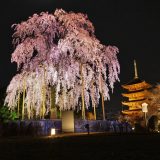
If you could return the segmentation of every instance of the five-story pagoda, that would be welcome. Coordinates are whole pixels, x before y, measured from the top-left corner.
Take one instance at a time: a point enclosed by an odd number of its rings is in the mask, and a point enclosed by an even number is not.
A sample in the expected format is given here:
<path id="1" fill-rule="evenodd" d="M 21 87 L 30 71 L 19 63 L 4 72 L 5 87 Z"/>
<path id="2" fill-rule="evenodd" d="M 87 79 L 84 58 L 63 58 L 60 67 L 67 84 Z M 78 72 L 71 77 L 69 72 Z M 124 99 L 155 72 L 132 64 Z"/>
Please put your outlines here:
<path id="1" fill-rule="evenodd" d="M 134 59 L 134 68 L 135 74 L 134 79 L 129 82 L 129 83 L 122 85 L 122 86 L 126 91 L 127 89 L 126 93 L 122 93 L 123 98 L 124 96 L 125 101 L 122 101 L 122 105 L 124 106 L 128 106 L 128 109 L 123 110 L 122 113 L 129 116 L 134 116 L 132 117 L 138 116 L 138 117 L 142 115 L 142 103 L 146 102 L 146 90 L 150 88 L 151 86 L 151 85 L 147 83 L 143 80 L 142 80 L 138 77 L 136 61 Z"/>

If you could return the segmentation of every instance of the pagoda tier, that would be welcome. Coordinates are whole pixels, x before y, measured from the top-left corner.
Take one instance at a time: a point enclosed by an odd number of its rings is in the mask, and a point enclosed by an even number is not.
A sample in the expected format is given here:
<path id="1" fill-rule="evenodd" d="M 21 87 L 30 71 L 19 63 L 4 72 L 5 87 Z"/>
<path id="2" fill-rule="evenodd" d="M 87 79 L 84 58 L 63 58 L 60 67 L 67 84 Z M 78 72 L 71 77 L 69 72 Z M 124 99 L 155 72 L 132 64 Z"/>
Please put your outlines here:
<path id="1" fill-rule="evenodd" d="M 122 104 L 129 107 L 129 110 L 140 109 L 141 109 L 142 102 L 143 104 L 145 101 L 145 99 L 142 100 L 136 101 L 122 102 Z"/>
<path id="2" fill-rule="evenodd" d="M 129 98 L 129 101 L 140 100 L 145 98 L 146 92 L 147 91 L 142 90 L 141 91 L 128 93 L 122 93 L 122 96 L 125 97 Z"/>
<path id="3" fill-rule="evenodd" d="M 128 111 L 130 110 L 125 110 L 121 112 L 123 113 L 122 114 L 130 116 L 139 116 L 143 114 L 144 113 L 140 110 Z"/>
<path id="4" fill-rule="evenodd" d="M 138 78 L 135 79 L 129 83 L 121 86 L 129 91 L 137 91 L 150 88 L 152 86 L 150 84 L 146 83 L 146 82 L 141 80 Z"/>

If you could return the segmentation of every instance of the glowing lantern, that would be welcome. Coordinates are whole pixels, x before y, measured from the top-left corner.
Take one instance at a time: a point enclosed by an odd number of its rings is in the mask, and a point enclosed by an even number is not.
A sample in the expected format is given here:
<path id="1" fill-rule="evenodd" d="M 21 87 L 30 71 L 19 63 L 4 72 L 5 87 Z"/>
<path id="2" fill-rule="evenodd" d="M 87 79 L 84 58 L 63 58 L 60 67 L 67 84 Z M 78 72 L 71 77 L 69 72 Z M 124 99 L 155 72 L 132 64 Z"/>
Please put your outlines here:
<path id="1" fill-rule="evenodd" d="M 147 128 L 147 115 L 146 115 L 148 111 L 148 107 L 147 109 L 148 104 L 146 103 L 142 103 L 142 112 L 144 113 L 145 125 Z"/>
<path id="2" fill-rule="evenodd" d="M 52 136 L 56 134 L 55 128 L 51 128 L 51 136 Z"/>
<path id="3" fill-rule="evenodd" d="M 148 107 L 147 109 L 148 104 L 146 103 L 142 103 L 142 112 L 148 112 Z"/>

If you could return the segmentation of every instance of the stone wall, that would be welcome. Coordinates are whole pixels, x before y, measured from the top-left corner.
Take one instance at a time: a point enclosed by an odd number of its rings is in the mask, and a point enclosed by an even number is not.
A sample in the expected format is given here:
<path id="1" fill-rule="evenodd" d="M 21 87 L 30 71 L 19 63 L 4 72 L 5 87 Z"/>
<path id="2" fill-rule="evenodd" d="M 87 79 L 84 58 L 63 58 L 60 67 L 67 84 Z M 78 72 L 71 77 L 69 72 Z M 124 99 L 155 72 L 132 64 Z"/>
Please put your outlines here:
<path id="1" fill-rule="evenodd" d="M 106 121 L 100 120 L 88 120 L 90 121 L 86 120 L 76 120 L 75 123 L 75 132 L 85 132 L 88 130 L 85 127 L 86 124 L 89 124 L 89 128 L 90 132 L 112 132 L 116 133 L 123 132 L 131 132 L 132 130 L 131 126 L 127 123 L 121 123 L 117 121 L 113 121 L 105 120 Z"/>
<path id="2" fill-rule="evenodd" d="M 61 125 L 61 120 L 56 120 L 57 119 L 53 120 L 33 120 L 15 121 L 11 121 L 2 125 L 0 125 L 0 135 L 9 136 L 47 136 L 51 135 L 51 128 L 56 128 L 56 133 L 61 133 L 62 123 Z"/>
<path id="3" fill-rule="evenodd" d="M 57 119 L 53 119 L 55 120 L 35 120 L 15 121 L 11 121 L 2 125 L 1 123 L 0 128 L 0 135 L 3 136 L 47 136 L 51 135 L 51 128 L 56 128 L 56 134 L 62 133 L 62 124 L 61 120 Z M 87 132 L 87 130 L 85 127 L 86 124 L 90 124 L 89 125 L 90 132 L 117 132 L 115 133 L 124 132 L 131 132 L 131 126 L 127 123 L 119 123 L 118 121 L 114 121 L 92 120 L 75 120 L 74 127 L 74 132 L 78 133 L 81 132 Z"/>

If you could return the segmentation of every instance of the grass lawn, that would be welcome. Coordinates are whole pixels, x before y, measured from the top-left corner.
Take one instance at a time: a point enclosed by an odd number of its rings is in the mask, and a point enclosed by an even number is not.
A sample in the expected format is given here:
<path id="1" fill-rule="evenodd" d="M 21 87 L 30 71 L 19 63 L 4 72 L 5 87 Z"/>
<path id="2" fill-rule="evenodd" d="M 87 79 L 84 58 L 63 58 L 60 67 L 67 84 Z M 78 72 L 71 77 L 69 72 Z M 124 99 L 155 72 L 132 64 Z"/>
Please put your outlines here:
<path id="1" fill-rule="evenodd" d="M 74 136 L 70 135 L 66 136 L 50 137 L 11 137 L 5 138 L 1 137 L 0 142 L 0 160 L 55 160 L 59 160 L 82 159 L 80 160 L 86 159 L 91 160 L 95 159 L 100 160 L 136 160 L 160 160 L 160 135 L 156 134 L 149 135 L 145 134 L 120 135 L 102 134 L 92 134 L 90 135 L 78 135 Z"/>

